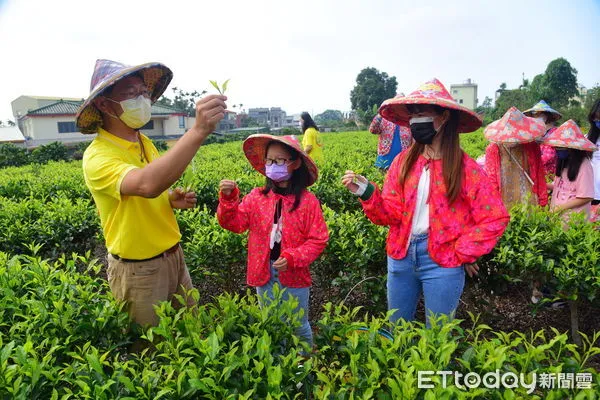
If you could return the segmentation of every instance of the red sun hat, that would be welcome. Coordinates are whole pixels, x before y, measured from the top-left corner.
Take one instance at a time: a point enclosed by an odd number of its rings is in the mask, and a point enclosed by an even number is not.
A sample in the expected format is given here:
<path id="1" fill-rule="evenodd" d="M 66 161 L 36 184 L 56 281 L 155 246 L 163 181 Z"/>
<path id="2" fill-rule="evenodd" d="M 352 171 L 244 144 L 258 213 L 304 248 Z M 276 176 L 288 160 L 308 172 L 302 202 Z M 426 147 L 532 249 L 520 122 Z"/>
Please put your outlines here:
<path id="1" fill-rule="evenodd" d="M 511 107 L 502 118 L 491 123 L 485 128 L 484 133 L 485 137 L 490 141 L 496 143 L 516 143 L 520 144 L 533 142 L 544 135 L 545 131 L 545 124 L 539 120 L 526 116 L 515 107 Z"/>
<path id="2" fill-rule="evenodd" d="M 384 101 L 379 110 L 380 115 L 384 118 L 397 124 L 409 124 L 410 115 L 406 106 L 410 104 L 435 105 L 448 109 L 459 111 L 459 116 L 458 133 L 464 133 L 471 132 L 476 130 L 482 126 L 482 120 L 477 113 L 457 103 L 439 80 L 434 78 L 434 79 L 423 84 L 416 90 L 407 96 L 399 96 Z"/>
<path id="3" fill-rule="evenodd" d="M 262 174 L 266 176 L 265 169 L 265 158 L 268 144 L 273 141 L 281 143 L 290 147 L 297 151 L 307 167 L 309 174 L 309 179 L 308 186 L 311 186 L 318 179 L 318 168 L 314 162 L 303 150 L 298 140 L 295 135 L 279 136 L 275 136 L 267 134 L 252 134 L 243 143 L 243 150 L 252 167 Z"/>
<path id="4" fill-rule="evenodd" d="M 585 136 L 581 131 L 578 125 L 573 120 L 569 120 L 551 132 L 544 138 L 543 143 L 544 144 L 554 147 L 559 147 L 568 148 L 586 151 L 596 151 L 597 147 L 589 140 Z"/>

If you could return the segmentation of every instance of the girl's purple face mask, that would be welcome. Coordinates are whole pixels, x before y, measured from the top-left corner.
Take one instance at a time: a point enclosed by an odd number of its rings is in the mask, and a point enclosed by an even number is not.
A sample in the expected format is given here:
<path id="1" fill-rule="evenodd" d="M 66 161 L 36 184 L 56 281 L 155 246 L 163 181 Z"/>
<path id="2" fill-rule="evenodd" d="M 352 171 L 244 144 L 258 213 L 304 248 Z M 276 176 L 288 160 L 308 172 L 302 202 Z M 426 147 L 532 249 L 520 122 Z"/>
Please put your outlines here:
<path id="1" fill-rule="evenodd" d="M 292 174 L 288 170 L 288 165 L 286 164 L 282 165 L 278 165 L 274 163 L 273 164 L 265 166 L 265 173 L 267 177 L 276 182 L 280 182 L 285 181 L 290 179 Z"/>

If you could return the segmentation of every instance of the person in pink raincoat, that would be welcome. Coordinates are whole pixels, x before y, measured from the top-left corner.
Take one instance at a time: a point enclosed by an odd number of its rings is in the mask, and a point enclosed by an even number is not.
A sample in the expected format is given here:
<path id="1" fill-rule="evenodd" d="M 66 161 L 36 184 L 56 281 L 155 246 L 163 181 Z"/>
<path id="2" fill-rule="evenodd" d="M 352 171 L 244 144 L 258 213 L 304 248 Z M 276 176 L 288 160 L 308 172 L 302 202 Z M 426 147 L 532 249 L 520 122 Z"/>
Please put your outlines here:
<path id="1" fill-rule="evenodd" d="M 389 310 L 395 310 L 389 319 L 393 322 L 401 318 L 408 321 L 413 320 L 420 295 L 424 294 L 427 323 L 431 314 L 453 316 L 464 288 L 465 270 L 470 275 L 477 273 L 476 260 L 493 249 L 508 224 L 509 216 L 498 192 L 490 183 L 482 168 L 459 147 L 459 133 L 474 131 L 482 125 L 481 117 L 453 99 L 441 82 L 435 79 L 424 84 L 408 96 L 386 100 L 379 109 L 383 117 L 395 123 L 409 123 L 414 144 L 394 160 L 385 179 L 383 190 L 349 169 L 342 178 L 342 184 L 359 197 L 366 215 L 374 224 L 390 226 L 386 247 L 388 256 L 387 293 Z"/>
<path id="2" fill-rule="evenodd" d="M 600 149 L 592 154 L 592 164 L 594 175 L 594 190 L 595 194 L 591 204 L 591 222 L 600 221 Z M 587 135 L 587 138 L 598 147 L 600 147 L 600 98 L 594 102 L 588 116 L 588 120 L 590 124 L 590 129 Z"/>
<path id="3" fill-rule="evenodd" d="M 544 138 L 545 144 L 556 148 L 558 159 L 555 177 L 553 183 L 553 191 L 550 206 L 551 210 L 563 214 L 566 220 L 571 212 L 583 212 L 588 221 L 591 216 L 591 203 L 594 198 L 594 175 L 591 161 L 592 153 L 598 149 L 592 142 L 585 137 L 576 123 L 572 120 L 568 120 Z"/>
<path id="4" fill-rule="evenodd" d="M 542 164 L 540 147 L 536 140 L 545 134 L 545 125 L 539 120 L 525 116 L 516 107 L 511 107 L 502 118 L 489 124 L 484 131 L 484 135 L 491 142 L 486 149 L 484 169 L 494 186 L 501 193 L 505 207 L 510 210 L 514 205 L 527 202 L 543 206 L 547 206 L 548 198 L 544 169 Z"/>
<path id="5" fill-rule="evenodd" d="M 247 283 L 255 288 L 260 298 L 273 298 L 273 287 L 277 285 L 285 289 L 283 299 L 293 296 L 300 302 L 296 312 L 302 311 L 301 324 L 296 333 L 312 347 L 312 331 L 308 320 L 310 288 L 312 283 L 309 265 L 317 259 L 326 247 L 329 237 L 319 200 L 306 188 L 314 183 L 318 176 L 317 166 L 304 151 L 295 136 L 275 136 L 264 134 L 248 136 L 243 145 L 244 153 L 253 167 L 267 178 L 265 186 L 254 189 L 240 201 L 240 192 L 234 180 L 221 180 L 220 185 L 219 201 L 217 216 L 220 226 L 236 233 L 249 232 L 248 242 Z"/>

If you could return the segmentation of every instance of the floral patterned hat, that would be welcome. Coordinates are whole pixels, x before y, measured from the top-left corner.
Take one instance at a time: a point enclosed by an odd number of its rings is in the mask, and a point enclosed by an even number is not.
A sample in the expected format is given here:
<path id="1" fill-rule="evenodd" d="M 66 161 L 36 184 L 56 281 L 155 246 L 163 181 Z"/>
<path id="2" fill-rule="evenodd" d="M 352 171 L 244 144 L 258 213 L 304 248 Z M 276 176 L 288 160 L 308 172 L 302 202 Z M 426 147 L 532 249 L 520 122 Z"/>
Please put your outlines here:
<path id="1" fill-rule="evenodd" d="M 526 115 L 530 117 L 537 112 L 544 112 L 549 114 L 550 118 L 549 122 L 553 122 L 561 118 L 563 116 L 559 112 L 550 107 L 544 100 L 540 100 L 538 103 L 531 108 L 522 112 Z"/>
<path id="2" fill-rule="evenodd" d="M 545 124 L 537 119 L 531 118 L 526 116 L 515 107 L 511 107 L 502 118 L 491 123 L 484 129 L 484 135 L 489 141 L 497 143 L 527 143 L 532 142 L 544 135 L 545 131 Z"/>
<path id="3" fill-rule="evenodd" d="M 252 134 L 243 143 L 243 150 L 252 167 L 265 176 L 265 158 L 268 144 L 273 141 L 284 144 L 296 150 L 304 161 L 309 173 L 309 179 L 308 186 L 311 186 L 318 179 L 318 168 L 314 162 L 303 150 L 298 140 L 295 135 L 281 136 L 275 136 L 267 134 Z"/>
<path id="4" fill-rule="evenodd" d="M 589 151 L 596 151 L 597 147 L 589 140 L 584 135 L 576 123 L 572 120 L 568 120 L 545 137 L 543 143 L 553 147 L 561 147 Z"/>
<path id="5" fill-rule="evenodd" d="M 406 105 L 413 104 L 436 105 L 448 109 L 460 111 L 460 117 L 458 127 L 458 133 L 464 133 L 474 131 L 482 126 L 482 121 L 478 114 L 471 110 L 457 103 L 440 81 L 434 78 L 434 79 L 423 84 L 416 90 L 407 96 L 400 96 L 384 101 L 378 112 L 386 119 L 397 124 L 408 124 L 410 118 Z"/>
<path id="6" fill-rule="evenodd" d="M 76 115 L 76 121 L 81 133 L 87 134 L 92 133 L 96 133 L 98 129 L 102 124 L 102 118 L 100 112 L 92 102 L 97 97 L 105 90 L 116 83 L 121 79 L 131 75 L 137 73 L 142 77 L 151 94 L 151 100 L 153 104 L 161 96 L 168 86 L 173 76 L 172 71 L 167 67 L 161 63 L 153 62 L 135 66 L 129 66 L 113 61 L 102 59 L 96 60 L 96 62 L 90 85 L 90 95 L 80 107 Z"/>

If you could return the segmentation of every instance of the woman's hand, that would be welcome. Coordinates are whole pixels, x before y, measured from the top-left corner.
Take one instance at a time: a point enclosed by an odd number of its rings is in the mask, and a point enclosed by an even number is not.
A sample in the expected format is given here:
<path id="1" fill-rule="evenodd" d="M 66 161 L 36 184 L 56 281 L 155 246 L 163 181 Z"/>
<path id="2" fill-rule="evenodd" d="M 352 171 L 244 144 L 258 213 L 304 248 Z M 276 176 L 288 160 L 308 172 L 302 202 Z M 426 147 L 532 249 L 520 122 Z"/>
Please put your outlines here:
<path id="1" fill-rule="evenodd" d="M 465 267 L 464 265 L 465 270 L 469 276 L 469 277 L 473 277 L 473 276 L 478 274 L 479 270 L 479 267 L 476 262 L 471 264 L 465 264 Z"/>
<path id="2" fill-rule="evenodd" d="M 351 193 L 355 194 L 359 191 L 360 187 L 368 185 L 368 180 L 363 176 L 359 175 L 354 172 L 350 170 L 347 170 L 342 178 L 342 183 Z"/>
<path id="3" fill-rule="evenodd" d="M 225 196 L 230 196 L 237 186 L 236 182 L 232 180 L 221 180 L 219 184 L 219 189 L 221 193 Z"/>
<path id="4" fill-rule="evenodd" d="M 287 263 L 287 259 L 283 257 L 279 257 L 273 264 L 273 266 L 276 270 L 280 272 L 287 271 L 288 264 Z"/>

